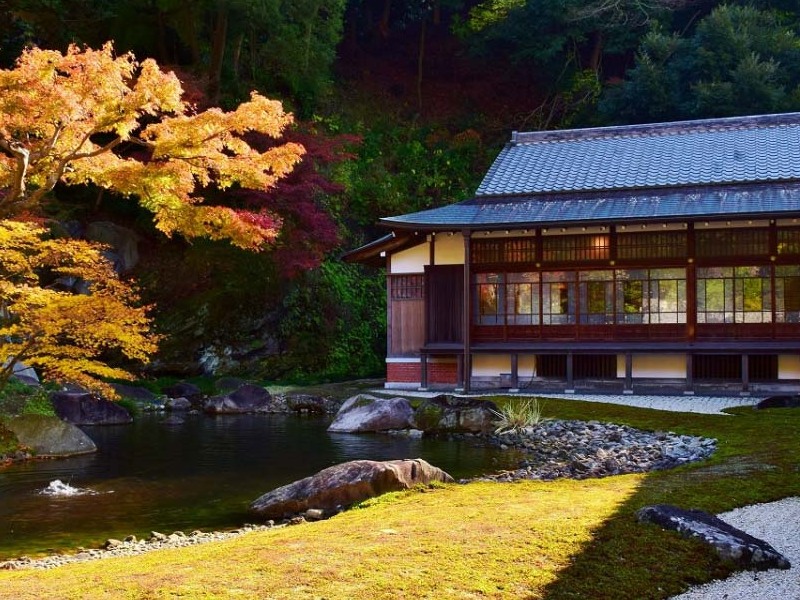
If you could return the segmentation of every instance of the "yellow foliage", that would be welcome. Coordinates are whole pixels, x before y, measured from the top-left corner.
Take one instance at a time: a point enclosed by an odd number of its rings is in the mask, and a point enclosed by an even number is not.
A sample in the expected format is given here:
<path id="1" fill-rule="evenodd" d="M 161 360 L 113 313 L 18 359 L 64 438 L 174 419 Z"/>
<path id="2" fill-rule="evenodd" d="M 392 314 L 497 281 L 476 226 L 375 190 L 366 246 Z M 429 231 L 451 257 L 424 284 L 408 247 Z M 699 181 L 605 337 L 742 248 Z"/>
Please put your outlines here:
<path id="1" fill-rule="evenodd" d="M 94 184 L 134 198 L 155 215 L 157 227 L 166 234 L 227 238 L 240 247 L 257 250 L 275 237 L 279 219 L 253 219 L 249 213 L 204 206 L 197 190 L 210 184 L 222 189 L 235 185 L 264 191 L 292 170 L 305 152 L 302 146 L 288 142 L 261 153 L 238 136 L 252 130 L 278 139 L 292 120 L 279 103 L 252 92 L 251 99 L 229 113 L 215 108 L 196 114 L 181 99 L 183 91 L 175 74 L 162 72 L 152 59 L 138 63 L 130 52 L 116 57 L 110 42 L 98 51 L 71 45 L 66 53 L 32 48 L 24 52 L 13 69 L 0 71 L 0 217 L 13 218 L 24 210 L 33 211 L 59 181 L 68 184 Z M 147 157 L 133 158 L 113 151 L 122 143 L 142 148 Z M 141 130 L 141 118 L 154 121 Z"/>
<path id="2" fill-rule="evenodd" d="M 132 378 L 125 370 L 109 366 L 107 362 L 111 356 L 143 362 L 157 349 L 158 336 L 151 333 L 147 307 L 137 306 L 138 298 L 134 290 L 118 278 L 110 263 L 102 254 L 103 245 L 75 239 L 49 239 L 47 230 L 33 224 L 9 220 L 0 220 L 0 363 L 5 365 L 0 378 L 0 385 L 9 376 L 14 363 L 20 361 L 39 368 L 46 378 L 61 382 L 73 382 L 114 397 L 114 390 L 98 378 Z M 63 283 L 69 279 L 79 279 L 88 283 L 90 294 L 77 294 L 66 291 Z"/>

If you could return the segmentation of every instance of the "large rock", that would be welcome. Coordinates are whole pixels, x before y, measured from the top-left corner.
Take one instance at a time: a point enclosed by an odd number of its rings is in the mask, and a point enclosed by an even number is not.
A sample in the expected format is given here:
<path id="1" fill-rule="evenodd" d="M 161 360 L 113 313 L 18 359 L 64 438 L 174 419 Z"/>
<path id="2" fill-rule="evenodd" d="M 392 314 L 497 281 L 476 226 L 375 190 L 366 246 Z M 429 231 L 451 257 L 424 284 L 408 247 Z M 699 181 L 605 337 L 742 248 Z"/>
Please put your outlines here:
<path id="1" fill-rule="evenodd" d="M 414 413 L 413 423 L 416 428 L 429 433 L 453 433 L 457 432 L 466 433 L 484 433 L 494 431 L 498 408 L 492 401 L 469 398 L 462 398 L 445 395 L 441 395 L 423 401 Z"/>
<path id="2" fill-rule="evenodd" d="M 170 398 L 186 398 L 194 405 L 199 407 L 203 401 L 204 395 L 198 386 L 188 382 L 180 381 L 164 389 L 164 393 Z"/>
<path id="3" fill-rule="evenodd" d="M 131 230 L 113 223 L 100 221 L 91 223 L 87 226 L 85 234 L 87 239 L 106 244 L 113 249 L 105 253 L 118 272 L 126 272 L 133 268 L 139 261 L 138 246 L 139 236 Z"/>
<path id="4" fill-rule="evenodd" d="M 755 409 L 782 408 L 800 408 L 800 395 L 774 395 L 766 398 L 757 403 Z"/>
<path id="5" fill-rule="evenodd" d="M 110 384 L 121 397 L 136 401 L 137 403 L 144 404 L 151 404 L 157 402 L 158 398 L 155 394 L 146 388 L 142 387 L 116 383 L 112 383 Z"/>
<path id="6" fill-rule="evenodd" d="M 329 412 L 334 412 L 330 408 L 332 404 L 328 399 L 322 397 L 305 394 L 286 394 L 286 405 L 289 410 L 296 412 L 301 412 L 313 414 L 325 414 Z"/>
<path id="7" fill-rule="evenodd" d="M 637 517 L 640 522 L 654 523 L 666 529 L 678 531 L 683 536 L 689 538 L 698 538 L 712 546 L 723 559 L 731 561 L 743 568 L 755 570 L 765 570 L 774 568 L 790 569 L 790 562 L 767 542 L 754 537 L 728 524 L 717 517 L 698 510 L 686 510 L 670 505 L 655 505 L 642 508 L 637 513 Z"/>
<path id="8" fill-rule="evenodd" d="M 244 384 L 235 391 L 229 394 L 222 396 L 215 396 L 208 399 L 205 404 L 204 409 L 207 413 L 216 414 L 235 414 L 261 412 L 266 412 L 270 410 L 271 400 L 271 395 L 265 388 L 251 384 Z"/>
<path id="9" fill-rule="evenodd" d="M 25 385 L 33 387 L 40 387 L 40 382 L 39 377 L 34 369 L 21 362 L 17 362 L 13 365 L 12 378 L 15 380 Z M 3 365 L 4 369 L 7 366 L 8 362 Z"/>
<path id="10" fill-rule="evenodd" d="M 114 402 L 100 398 L 86 392 L 54 392 L 50 397 L 56 414 L 63 420 L 76 425 L 114 425 L 131 423 L 133 419 L 126 409 Z"/>
<path id="11" fill-rule="evenodd" d="M 401 398 L 384 399 L 365 394 L 359 394 L 348 399 L 341 407 L 328 429 L 331 432 L 372 432 L 403 429 L 412 428 L 413 409 L 407 399 Z"/>
<path id="12" fill-rule="evenodd" d="M 6 427 L 14 433 L 20 444 L 30 449 L 37 457 L 64 457 L 95 452 L 97 448 L 92 440 L 79 428 L 56 417 L 40 415 L 23 415 L 9 419 L 4 422 Z"/>
<path id="13" fill-rule="evenodd" d="M 331 515 L 353 504 L 388 492 L 404 490 L 420 484 L 425 485 L 435 482 L 454 482 L 449 474 L 421 459 L 382 461 L 356 460 L 329 467 L 309 477 L 271 491 L 254 501 L 249 508 L 263 519 L 282 519 L 313 509 L 321 510 L 323 515 Z"/>

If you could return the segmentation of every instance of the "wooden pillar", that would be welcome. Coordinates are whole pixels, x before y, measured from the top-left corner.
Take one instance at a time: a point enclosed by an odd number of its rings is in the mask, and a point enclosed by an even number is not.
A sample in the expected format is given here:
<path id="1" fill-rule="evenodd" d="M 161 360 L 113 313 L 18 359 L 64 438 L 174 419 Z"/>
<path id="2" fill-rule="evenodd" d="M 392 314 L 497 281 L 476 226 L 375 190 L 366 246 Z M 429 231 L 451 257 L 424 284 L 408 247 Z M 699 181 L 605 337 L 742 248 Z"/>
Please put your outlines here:
<path id="1" fill-rule="evenodd" d="M 518 363 L 518 354 L 514 352 L 511 356 L 511 388 L 508 392 L 519 392 Z"/>
<path id="2" fill-rule="evenodd" d="M 686 353 L 686 384 L 684 392 L 685 395 L 694 395 L 693 378 L 693 355 L 690 353 Z"/>
<path id="3" fill-rule="evenodd" d="M 741 368 L 742 388 L 741 395 L 746 396 L 750 396 L 749 365 L 749 355 L 745 354 L 742 354 L 741 359 Z"/>
<path id="4" fill-rule="evenodd" d="M 565 393 L 574 393 L 574 382 L 573 353 L 569 351 L 566 356 L 566 377 L 567 379 Z"/>
<path id="5" fill-rule="evenodd" d="M 428 356 L 426 353 L 422 353 L 420 357 L 421 374 L 420 391 L 427 391 L 428 387 Z"/>
<path id="6" fill-rule="evenodd" d="M 691 342 L 696 339 L 697 307 L 697 285 L 695 259 L 696 255 L 695 232 L 693 223 L 689 223 L 687 227 L 687 251 L 688 257 L 686 271 L 686 300 L 687 304 L 686 325 L 686 335 L 687 341 Z"/>
<path id="7" fill-rule="evenodd" d="M 435 264 L 435 239 L 436 233 L 433 231 L 430 235 L 429 248 L 429 265 L 434 266 Z"/>
<path id="8" fill-rule="evenodd" d="M 471 232 L 463 229 L 462 234 L 464 242 L 464 265 L 463 288 L 463 321 L 462 325 L 463 345 L 463 389 L 465 393 L 469 393 L 471 385 L 472 362 L 471 357 L 471 267 Z"/>
<path id="9" fill-rule="evenodd" d="M 623 394 L 633 394 L 632 381 L 632 354 L 628 351 L 625 355 L 625 380 L 624 385 Z"/>

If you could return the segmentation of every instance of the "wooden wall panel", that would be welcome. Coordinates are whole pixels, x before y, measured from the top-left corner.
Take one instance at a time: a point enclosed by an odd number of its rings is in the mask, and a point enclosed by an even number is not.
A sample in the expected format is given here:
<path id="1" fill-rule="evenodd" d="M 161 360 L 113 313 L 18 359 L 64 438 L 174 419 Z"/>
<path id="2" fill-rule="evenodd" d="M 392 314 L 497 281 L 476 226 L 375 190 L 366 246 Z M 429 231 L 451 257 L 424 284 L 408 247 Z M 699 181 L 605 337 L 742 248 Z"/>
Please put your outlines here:
<path id="1" fill-rule="evenodd" d="M 418 354 L 420 349 L 424 344 L 424 318 L 425 304 L 423 299 L 415 299 L 411 300 L 393 300 L 391 308 L 391 340 L 390 355 L 394 356 Z"/>

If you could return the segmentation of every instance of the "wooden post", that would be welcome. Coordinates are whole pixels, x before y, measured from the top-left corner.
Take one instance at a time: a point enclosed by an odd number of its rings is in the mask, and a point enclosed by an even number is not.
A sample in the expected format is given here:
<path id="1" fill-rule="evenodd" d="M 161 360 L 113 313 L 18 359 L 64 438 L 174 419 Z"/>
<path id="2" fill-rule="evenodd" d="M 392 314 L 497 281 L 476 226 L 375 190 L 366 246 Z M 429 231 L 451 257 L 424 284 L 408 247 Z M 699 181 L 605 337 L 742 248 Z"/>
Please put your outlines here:
<path id="1" fill-rule="evenodd" d="M 472 368 L 471 353 L 471 253 L 471 232 L 463 229 L 462 234 L 464 241 L 464 260 L 463 295 L 463 320 L 462 325 L 463 347 L 463 388 L 465 393 L 470 393 Z"/>
<path id="2" fill-rule="evenodd" d="M 565 393 L 574 393 L 574 380 L 573 357 L 573 352 L 568 352 L 566 356 L 566 367 L 567 389 L 565 389 Z"/>
<path id="3" fill-rule="evenodd" d="M 749 365 L 749 355 L 745 354 L 742 354 L 741 359 L 741 369 L 742 387 L 741 396 L 750 396 Z"/>
<path id="4" fill-rule="evenodd" d="M 428 387 L 428 356 L 426 353 L 422 353 L 420 357 L 421 375 L 421 379 L 419 391 L 427 391 Z"/>
<path id="5" fill-rule="evenodd" d="M 514 393 L 519 392 L 518 373 L 518 354 L 514 352 L 511 356 L 511 389 L 508 391 Z"/>
<path id="6" fill-rule="evenodd" d="M 628 351 L 625 355 L 625 381 L 624 385 L 623 394 L 633 394 L 632 381 L 632 354 Z"/>
<path id="7" fill-rule="evenodd" d="M 690 353 L 686 353 L 686 384 L 684 392 L 683 391 L 684 395 L 694 395 L 693 378 L 693 355 Z"/>

